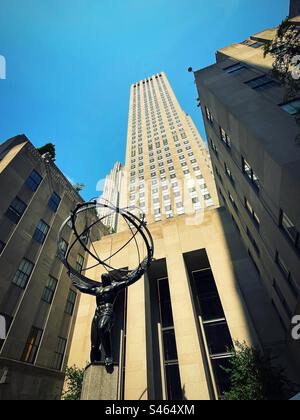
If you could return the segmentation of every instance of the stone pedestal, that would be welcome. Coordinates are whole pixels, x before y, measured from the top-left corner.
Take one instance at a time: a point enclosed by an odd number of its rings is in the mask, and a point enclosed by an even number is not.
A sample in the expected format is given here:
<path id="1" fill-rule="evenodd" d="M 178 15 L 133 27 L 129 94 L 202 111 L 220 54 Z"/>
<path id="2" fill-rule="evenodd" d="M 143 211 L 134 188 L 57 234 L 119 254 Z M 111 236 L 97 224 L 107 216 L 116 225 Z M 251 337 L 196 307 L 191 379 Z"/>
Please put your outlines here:
<path id="1" fill-rule="evenodd" d="M 111 368 L 107 368 L 101 363 L 96 364 L 90 364 L 86 369 L 83 382 L 82 394 L 81 395 L 81 400 L 119 400 L 119 368 L 117 364 Z"/>

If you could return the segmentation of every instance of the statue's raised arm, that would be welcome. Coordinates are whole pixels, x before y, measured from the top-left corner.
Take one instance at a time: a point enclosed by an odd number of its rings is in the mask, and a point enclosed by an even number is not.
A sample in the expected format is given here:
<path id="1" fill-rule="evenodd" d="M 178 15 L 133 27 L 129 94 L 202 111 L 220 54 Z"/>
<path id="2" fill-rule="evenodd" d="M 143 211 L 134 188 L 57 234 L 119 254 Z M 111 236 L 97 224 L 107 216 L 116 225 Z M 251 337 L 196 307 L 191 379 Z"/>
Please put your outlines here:
<path id="1" fill-rule="evenodd" d="M 121 278 L 121 281 L 118 282 L 115 287 L 119 291 L 132 285 L 138 281 L 146 272 L 151 264 L 152 260 L 152 259 L 147 258 L 143 260 L 143 261 L 136 270 L 131 271 L 128 275 Z"/>
<path id="2" fill-rule="evenodd" d="M 96 296 L 97 290 L 101 285 L 101 283 L 96 282 L 79 275 L 71 270 L 69 273 L 70 279 L 71 279 L 74 286 L 76 288 L 81 292 L 85 294 L 90 294 L 88 295 Z"/>

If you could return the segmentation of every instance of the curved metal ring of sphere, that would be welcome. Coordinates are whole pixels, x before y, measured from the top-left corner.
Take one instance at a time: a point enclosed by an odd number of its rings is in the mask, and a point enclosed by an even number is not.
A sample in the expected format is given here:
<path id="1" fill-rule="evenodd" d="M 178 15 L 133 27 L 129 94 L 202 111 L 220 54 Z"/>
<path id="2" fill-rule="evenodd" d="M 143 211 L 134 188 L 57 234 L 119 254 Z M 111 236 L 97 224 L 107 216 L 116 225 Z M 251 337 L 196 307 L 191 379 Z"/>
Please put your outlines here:
<path id="1" fill-rule="evenodd" d="M 154 255 L 154 246 L 153 239 L 150 232 L 147 227 L 144 213 L 140 219 L 128 210 L 129 208 L 120 209 L 108 202 L 91 201 L 86 203 L 78 204 L 70 216 L 65 221 L 61 227 L 58 235 L 57 250 L 57 255 L 71 274 L 75 275 L 83 280 L 91 280 L 81 273 L 85 272 L 100 265 L 104 266 L 111 275 L 117 279 L 121 276 L 128 275 L 140 267 L 142 263 L 151 263 Z M 133 236 L 118 250 L 103 261 L 98 254 L 92 242 L 90 249 L 85 241 L 92 229 L 99 224 L 106 218 L 115 213 L 119 214 L 126 222 Z M 139 262 L 139 266 L 134 270 L 126 270 L 113 267 L 106 262 L 120 252 L 134 240 L 137 248 Z M 72 249 L 79 242 L 82 247 L 97 263 L 90 267 L 86 268 L 79 272 L 70 264 L 69 259 Z M 101 209 L 105 209 L 111 211 L 111 213 L 97 218 L 97 220 L 85 227 L 83 231 L 79 232 L 76 223 L 79 215 L 85 212 L 94 212 Z M 75 238 L 68 248 L 66 252 L 61 249 L 61 245 L 63 237 L 63 232 L 67 225 L 72 229 Z M 136 238 L 138 234 L 142 237 L 147 250 L 147 254 L 143 261 L 140 260 L 140 252 Z"/>

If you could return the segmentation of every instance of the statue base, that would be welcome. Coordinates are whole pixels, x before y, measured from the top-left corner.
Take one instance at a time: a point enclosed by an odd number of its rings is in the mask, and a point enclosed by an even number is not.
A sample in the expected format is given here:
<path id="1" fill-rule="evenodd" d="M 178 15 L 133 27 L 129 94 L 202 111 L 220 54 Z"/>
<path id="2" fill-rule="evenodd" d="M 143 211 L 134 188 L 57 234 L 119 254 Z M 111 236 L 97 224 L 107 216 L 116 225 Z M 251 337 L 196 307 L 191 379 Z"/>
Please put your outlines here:
<path id="1" fill-rule="evenodd" d="M 109 368 L 104 365 L 104 363 L 94 363 L 87 366 L 84 376 L 82 389 L 81 400 L 119 400 L 119 366 L 116 364 Z"/>

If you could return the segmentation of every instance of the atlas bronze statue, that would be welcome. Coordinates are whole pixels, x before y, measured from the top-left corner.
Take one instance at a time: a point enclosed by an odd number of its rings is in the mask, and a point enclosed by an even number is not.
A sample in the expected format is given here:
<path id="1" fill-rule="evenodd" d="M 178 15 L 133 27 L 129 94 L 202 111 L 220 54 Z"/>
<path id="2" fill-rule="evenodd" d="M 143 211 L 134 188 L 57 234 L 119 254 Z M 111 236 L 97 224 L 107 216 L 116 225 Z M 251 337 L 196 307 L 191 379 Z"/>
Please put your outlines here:
<path id="1" fill-rule="evenodd" d="M 71 215 L 62 226 L 58 240 L 58 256 L 67 268 L 73 284 L 79 291 L 96 297 L 96 311 L 92 322 L 91 335 L 91 363 L 101 362 L 104 355 L 104 363 L 108 368 L 114 364 L 112 351 L 111 334 L 114 322 L 114 306 L 119 292 L 137 282 L 145 273 L 153 260 L 154 249 L 152 237 L 147 227 L 144 214 L 139 218 L 127 209 L 119 209 L 107 202 L 92 201 L 77 206 Z M 98 241 L 107 233 L 102 224 L 104 218 L 109 216 L 112 212 L 116 212 L 125 220 L 132 235 L 130 239 L 117 251 L 112 254 L 109 258 L 102 260 L 97 252 L 93 242 Z M 108 264 L 109 260 L 123 250 L 131 241 L 135 241 L 139 262 L 138 268 L 132 270 L 116 269 Z M 78 242 L 96 263 L 84 269 L 79 272 L 70 265 L 69 258 L 71 251 Z M 83 273 L 100 265 L 104 266 L 107 272 L 101 276 L 101 282 L 97 282 L 86 277 Z M 72 228 L 74 239 L 66 252 L 62 247 L 62 238 L 67 227 Z M 137 235 L 142 237 L 148 253 L 141 263 L 140 259 L 140 251 L 138 246 Z M 99 215 L 100 209 L 105 209 L 110 212 L 104 216 Z M 85 227 L 80 233 L 80 225 Z"/>

